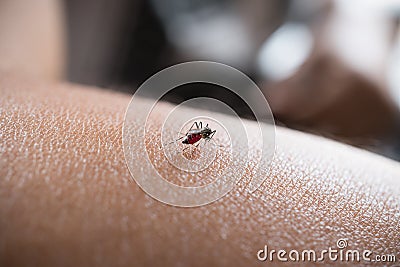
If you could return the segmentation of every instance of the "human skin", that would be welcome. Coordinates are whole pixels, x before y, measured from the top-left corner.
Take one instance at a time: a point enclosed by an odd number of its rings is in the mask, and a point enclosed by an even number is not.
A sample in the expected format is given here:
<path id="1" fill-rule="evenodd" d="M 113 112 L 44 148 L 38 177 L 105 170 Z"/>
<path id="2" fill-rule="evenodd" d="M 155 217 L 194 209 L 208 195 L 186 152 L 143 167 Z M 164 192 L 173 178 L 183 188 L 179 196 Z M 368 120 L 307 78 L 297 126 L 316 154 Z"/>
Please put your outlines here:
<path id="1" fill-rule="evenodd" d="M 400 167 L 398 163 L 365 151 L 315 136 L 278 127 L 276 131 L 276 154 L 264 182 L 258 190 L 250 194 L 247 185 L 251 178 L 248 172 L 229 194 L 214 203 L 196 208 L 182 208 L 166 205 L 145 194 L 132 179 L 125 163 L 122 148 L 122 127 L 124 114 L 131 96 L 100 89 L 68 84 L 42 82 L 3 72 L 0 76 L 0 137 L 0 266 L 259 266 L 256 253 L 266 245 L 271 249 L 299 250 L 336 248 L 336 241 L 341 238 L 347 238 L 349 249 L 370 249 L 376 254 L 394 254 L 400 258 L 400 210 Z M 156 142 L 147 142 L 149 153 L 163 153 L 154 147 Z M 165 172 L 172 171 L 172 167 L 165 166 Z M 274 263 L 279 264 L 275 257 Z"/>
<path id="2" fill-rule="evenodd" d="M 22 0 L 0 0 L 0 71 L 11 71 L 33 76 L 46 80 L 56 80 L 62 78 L 64 74 L 66 55 L 66 40 L 64 30 L 64 26 L 63 2 L 56 0 L 38 0 L 29 2 Z"/>

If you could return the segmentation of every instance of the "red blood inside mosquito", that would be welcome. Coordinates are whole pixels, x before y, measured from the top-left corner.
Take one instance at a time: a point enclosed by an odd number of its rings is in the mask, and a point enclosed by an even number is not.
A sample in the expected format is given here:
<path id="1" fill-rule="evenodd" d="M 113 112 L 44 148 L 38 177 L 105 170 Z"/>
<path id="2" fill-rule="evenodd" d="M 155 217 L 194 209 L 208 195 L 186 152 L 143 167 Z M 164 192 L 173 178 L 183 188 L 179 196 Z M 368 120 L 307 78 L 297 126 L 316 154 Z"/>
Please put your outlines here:
<path id="1" fill-rule="evenodd" d="M 201 134 L 190 134 L 186 137 L 188 138 L 185 140 L 187 144 L 194 144 L 198 142 L 202 137 Z"/>

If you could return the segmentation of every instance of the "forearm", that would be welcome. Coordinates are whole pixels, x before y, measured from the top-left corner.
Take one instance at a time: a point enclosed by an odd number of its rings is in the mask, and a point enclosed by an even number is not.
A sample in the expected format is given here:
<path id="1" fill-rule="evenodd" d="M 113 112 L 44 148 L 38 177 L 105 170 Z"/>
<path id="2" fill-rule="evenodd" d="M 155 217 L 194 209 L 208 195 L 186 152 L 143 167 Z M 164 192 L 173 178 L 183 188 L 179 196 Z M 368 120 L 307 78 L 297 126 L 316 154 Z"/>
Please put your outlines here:
<path id="1" fill-rule="evenodd" d="M 129 102 L 129 96 L 71 85 L 40 84 L 0 76 L 1 103 L 0 108 L 1 141 L 0 196 L 0 266 L 20 263 L 45 266 L 53 266 L 58 264 L 91 266 L 97 264 L 106 266 L 129 265 L 177 266 L 177 261 L 190 266 L 210 266 L 220 264 L 246 266 L 257 263 L 256 252 L 266 244 L 277 249 L 325 249 L 336 244 L 338 238 L 347 238 L 354 249 L 370 249 L 377 253 L 398 253 L 400 236 L 398 228 L 400 195 L 399 164 L 366 152 L 310 135 L 279 128 L 276 132 L 277 151 L 271 169 L 262 186 L 252 194 L 245 188 L 251 177 L 247 174 L 227 196 L 212 204 L 198 208 L 176 208 L 161 203 L 146 195 L 132 180 L 124 161 L 121 137 L 124 112 Z"/>

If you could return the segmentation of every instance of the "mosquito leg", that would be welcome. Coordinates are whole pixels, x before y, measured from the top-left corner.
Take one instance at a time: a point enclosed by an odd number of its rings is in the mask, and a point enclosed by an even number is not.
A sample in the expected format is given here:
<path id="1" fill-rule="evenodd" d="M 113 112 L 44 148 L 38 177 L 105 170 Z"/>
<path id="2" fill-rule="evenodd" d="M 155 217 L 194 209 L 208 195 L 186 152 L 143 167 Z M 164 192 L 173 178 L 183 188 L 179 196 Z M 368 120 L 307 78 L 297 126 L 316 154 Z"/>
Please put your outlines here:
<path id="1" fill-rule="evenodd" d="M 198 127 L 197 122 L 194 122 L 188 131 L 192 130 L 194 128 L 192 127 L 196 125 L 197 129 Z"/>
<path id="2" fill-rule="evenodd" d="M 188 132 L 184 133 L 180 131 L 175 131 L 176 133 L 184 137 L 185 136 L 187 136 Z"/>
<path id="3" fill-rule="evenodd" d="M 201 120 L 198 124 L 198 122 L 194 122 L 194 123 L 190 129 L 189 132 L 192 128 L 194 124 L 196 127 L 196 129 L 201 129 L 202 127 L 202 123 Z"/>
<path id="4" fill-rule="evenodd" d="M 212 131 L 212 132 L 209 138 L 212 139 L 216 132 L 216 130 Z"/>
<path id="5" fill-rule="evenodd" d="M 184 138 L 185 136 L 186 138 L 185 134 L 184 136 L 182 136 L 175 140 L 175 142 L 180 140 Z"/>
<path id="6" fill-rule="evenodd" d="M 184 138 L 185 136 L 185 135 L 175 140 L 165 144 L 163 146 L 167 146 L 172 144 Z M 161 150 L 162 146 L 159 147 Z"/>
<path id="7" fill-rule="evenodd" d="M 211 141 L 213 137 L 216 132 L 216 130 L 214 130 L 206 140 L 207 142 Z"/>
<path id="8" fill-rule="evenodd" d="M 171 144 L 176 142 L 184 138 L 185 136 L 186 138 L 185 134 L 184 136 L 182 136 L 175 140 L 167 144 Z"/>

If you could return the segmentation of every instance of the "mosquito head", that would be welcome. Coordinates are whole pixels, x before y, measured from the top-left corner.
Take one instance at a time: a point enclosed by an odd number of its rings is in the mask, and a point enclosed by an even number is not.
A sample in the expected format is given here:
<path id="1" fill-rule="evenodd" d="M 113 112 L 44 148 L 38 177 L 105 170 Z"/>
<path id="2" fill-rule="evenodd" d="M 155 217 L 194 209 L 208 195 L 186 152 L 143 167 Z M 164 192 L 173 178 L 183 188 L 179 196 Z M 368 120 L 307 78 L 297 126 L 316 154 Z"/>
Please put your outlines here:
<path id="1" fill-rule="evenodd" d="M 214 132 L 207 126 L 203 128 L 202 133 L 203 138 L 207 138 L 211 136 L 210 135 Z"/>

